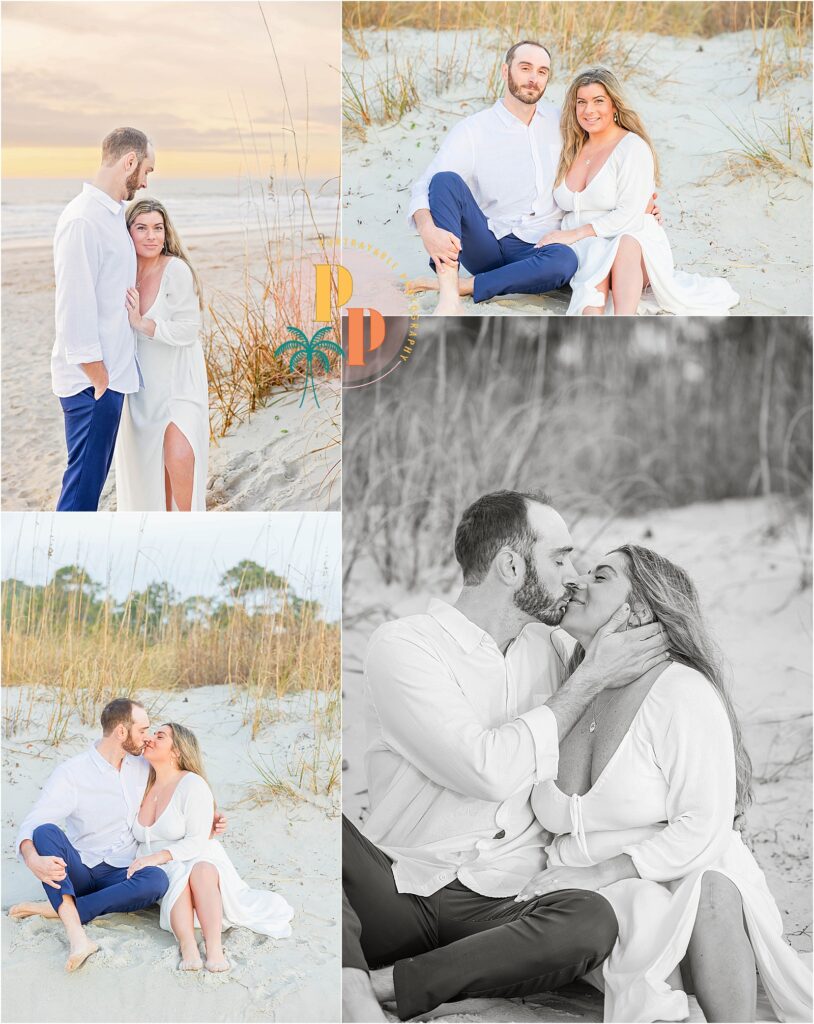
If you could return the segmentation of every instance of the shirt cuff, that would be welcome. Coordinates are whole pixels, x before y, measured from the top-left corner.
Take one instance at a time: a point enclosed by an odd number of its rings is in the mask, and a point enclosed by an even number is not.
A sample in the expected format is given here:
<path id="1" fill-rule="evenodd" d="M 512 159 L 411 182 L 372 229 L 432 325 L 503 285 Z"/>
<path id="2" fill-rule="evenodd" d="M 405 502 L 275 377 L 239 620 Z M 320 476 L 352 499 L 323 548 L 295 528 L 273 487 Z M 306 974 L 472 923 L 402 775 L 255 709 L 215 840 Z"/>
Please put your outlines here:
<path id="1" fill-rule="evenodd" d="M 24 841 L 29 840 L 33 841 L 33 829 L 26 828 L 25 830 L 21 830 L 18 834 L 15 841 L 15 846 L 17 858 L 24 863 L 20 847 Z"/>
<path id="2" fill-rule="evenodd" d="M 411 200 L 406 217 L 408 227 L 417 230 L 417 225 L 415 224 L 414 217 L 415 212 L 422 209 L 430 209 L 428 192 L 426 190 Z"/>
<path id="3" fill-rule="evenodd" d="M 531 733 L 535 751 L 535 772 L 534 783 L 557 779 L 558 774 L 559 740 L 557 719 L 549 707 L 542 705 L 520 716 L 520 721 L 523 721 Z"/>
<path id="4" fill-rule="evenodd" d="M 103 356 L 101 346 L 96 346 L 81 350 L 69 351 L 65 350 L 65 359 L 68 365 L 77 365 L 85 363 L 103 361 Z"/>

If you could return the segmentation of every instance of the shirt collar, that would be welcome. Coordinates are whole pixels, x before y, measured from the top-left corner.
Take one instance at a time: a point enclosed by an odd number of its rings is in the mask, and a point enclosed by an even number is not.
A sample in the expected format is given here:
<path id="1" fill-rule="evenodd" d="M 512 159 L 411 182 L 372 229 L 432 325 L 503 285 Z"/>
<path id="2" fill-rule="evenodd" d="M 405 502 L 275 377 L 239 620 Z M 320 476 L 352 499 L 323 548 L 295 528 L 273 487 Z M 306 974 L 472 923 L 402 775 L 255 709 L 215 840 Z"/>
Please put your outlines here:
<path id="1" fill-rule="evenodd" d="M 511 126 L 516 126 L 522 128 L 526 128 L 520 120 L 505 107 L 501 97 L 495 104 L 493 108 L 497 115 L 504 124 Z M 543 118 L 539 102 L 535 109 L 535 113 L 528 126 L 529 128 L 536 118 Z"/>
<path id="2" fill-rule="evenodd" d="M 483 630 L 452 605 L 439 599 L 432 599 L 428 607 L 428 614 L 432 616 L 459 645 L 468 654 L 472 653 L 481 643 L 486 638 L 494 645 L 492 638 Z"/>
<path id="3" fill-rule="evenodd" d="M 125 204 L 114 199 L 106 193 L 95 186 L 87 182 L 83 184 L 83 194 L 88 197 L 93 199 L 105 206 L 112 213 L 119 214 L 123 212 Z"/>

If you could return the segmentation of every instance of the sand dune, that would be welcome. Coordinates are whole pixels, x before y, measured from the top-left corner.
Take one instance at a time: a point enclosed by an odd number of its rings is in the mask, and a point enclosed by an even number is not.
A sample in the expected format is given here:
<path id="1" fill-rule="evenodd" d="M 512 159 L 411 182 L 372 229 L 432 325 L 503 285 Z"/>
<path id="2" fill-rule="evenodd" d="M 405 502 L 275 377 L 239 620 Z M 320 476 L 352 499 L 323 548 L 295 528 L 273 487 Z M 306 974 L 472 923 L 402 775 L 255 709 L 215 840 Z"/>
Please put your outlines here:
<path id="1" fill-rule="evenodd" d="M 313 802 L 269 799 L 251 759 L 259 759 L 283 773 L 292 751 L 312 745 L 314 694 L 304 693 L 281 700 L 279 720 L 251 741 L 240 694 L 216 685 L 175 694 L 142 693 L 154 723 L 174 719 L 193 728 L 201 740 L 210 782 L 229 826 L 223 843 L 241 875 L 251 886 L 279 891 L 295 908 L 292 937 L 276 940 L 236 927 L 225 933 L 224 947 L 234 969 L 226 975 L 180 973 L 174 937 L 159 928 L 157 908 L 99 918 L 88 926 L 88 933 L 102 948 L 75 976 L 62 972 L 67 946 L 59 923 L 32 918 L 19 922 L 4 918 L 2 932 L 4 973 L 2 1019 L 15 1022 L 78 1021 L 230 1022 L 237 1021 L 338 1021 L 339 933 L 339 852 L 337 802 L 318 798 Z M 41 701 L 30 724 L 8 735 L 3 748 L 3 911 L 20 900 L 40 899 L 42 891 L 34 876 L 13 856 L 16 828 L 56 763 L 87 747 L 98 730 L 72 719 L 65 739 L 57 749 L 44 742 L 46 703 Z M 7 731 L 20 690 L 5 687 L 3 707 Z"/>
<path id="2" fill-rule="evenodd" d="M 798 156 L 787 160 L 773 131 L 789 116 L 798 117 L 806 132 L 811 130 L 811 80 L 793 79 L 756 101 L 755 79 L 758 63 L 751 32 L 742 32 L 701 40 L 648 35 L 624 40 L 639 62 L 637 71 L 626 84 L 631 101 L 652 135 L 661 163 L 660 205 L 678 269 L 727 278 L 742 299 L 733 312 L 740 315 L 812 314 L 812 227 L 811 168 Z M 368 30 L 364 37 L 369 56 L 363 65 L 353 47 L 345 45 L 343 67 L 358 87 L 363 67 L 368 90 L 379 74 L 392 76 L 394 58 L 403 69 L 412 61 L 421 102 L 406 112 L 399 123 L 366 127 L 364 142 L 347 130 L 343 137 L 343 229 L 345 238 L 373 244 L 397 264 L 397 273 L 413 277 L 429 273 L 422 242 L 404 220 L 412 183 L 424 170 L 449 130 L 461 119 L 493 103 L 484 98 L 484 82 L 501 43 L 473 30 L 454 33 L 395 28 L 386 33 Z M 464 299 L 465 315 L 564 314 L 569 300 L 563 291 L 541 297 L 500 297 L 480 305 Z M 771 148 L 777 148 L 787 172 L 728 170 L 742 161 L 737 140 L 726 125 L 761 139 Z M 358 305 L 371 303 L 384 314 L 405 312 L 374 305 L 376 297 L 386 294 L 385 284 L 374 279 L 354 282 Z M 545 97 L 559 106 L 571 75 L 558 69 L 557 53 L 553 53 L 553 79 Z M 438 68 L 451 71 L 456 85 L 437 91 Z M 422 313 L 432 312 L 438 297 L 428 292 L 418 297 Z M 457 82 L 465 56 L 470 70 L 463 81 Z M 382 265 L 382 279 L 395 280 L 394 271 Z"/>
<path id="3" fill-rule="evenodd" d="M 748 814 L 748 838 L 783 916 L 787 937 L 796 950 L 811 955 L 811 842 L 812 808 L 811 783 L 812 677 L 811 636 L 812 597 L 810 586 L 801 586 L 811 524 L 796 519 L 774 501 L 754 499 L 699 504 L 600 523 L 582 520 L 574 531 L 576 545 L 590 543 L 590 552 L 598 555 L 627 540 L 644 544 L 679 562 L 694 578 L 716 638 L 731 668 L 734 698 L 755 771 L 755 802 Z M 373 567 L 360 561 L 344 591 L 343 670 L 343 810 L 354 822 L 366 818 L 368 800 L 362 760 L 365 738 L 361 667 L 368 637 L 383 620 L 424 610 L 430 596 L 455 599 L 457 573 L 448 567 L 411 594 L 399 586 L 384 586 Z M 438 1018 L 447 1021 L 503 1021 L 602 1020 L 600 999 L 583 986 L 525 1001 L 473 1000 Z M 764 996 L 759 1005 L 758 1021 L 774 1020 Z M 697 1007 L 692 1020 L 704 1020 Z"/>

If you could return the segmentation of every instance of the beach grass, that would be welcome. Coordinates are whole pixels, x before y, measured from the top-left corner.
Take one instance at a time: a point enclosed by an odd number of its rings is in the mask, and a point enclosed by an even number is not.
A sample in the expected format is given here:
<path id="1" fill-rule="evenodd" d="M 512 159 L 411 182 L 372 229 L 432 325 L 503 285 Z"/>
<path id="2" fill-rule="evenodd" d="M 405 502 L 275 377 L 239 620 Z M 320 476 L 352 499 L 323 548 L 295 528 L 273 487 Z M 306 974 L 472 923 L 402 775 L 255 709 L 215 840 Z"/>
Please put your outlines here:
<path id="1" fill-rule="evenodd" d="M 801 516 L 804 524 L 798 535 L 801 587 L 811 571 L 811 470 L 811 331 L 805 319 L 762 319 L 718 320 L 664 322 L 657 333 L 648 321 L 631 326 L 630 322 L 566 324 L 548 318 L 525 322 L 471 318 L 452 324 L 425 320 L 411 360 L 378 384 L 347 394 L 345 401 L 345 480 L 343 530 L 343 570 L 346 585 L 359 559 L 372 559 L 385 582 L 397 581 L 412 589 L 429 572 L 453 571 L 452 539 L 459 514 L 477 495 L 504 488 L 547 491 L 574 527 L 584 517 L 604 519 L 695 502 L 756 495 L 778 497 L 778 518 Z"/>

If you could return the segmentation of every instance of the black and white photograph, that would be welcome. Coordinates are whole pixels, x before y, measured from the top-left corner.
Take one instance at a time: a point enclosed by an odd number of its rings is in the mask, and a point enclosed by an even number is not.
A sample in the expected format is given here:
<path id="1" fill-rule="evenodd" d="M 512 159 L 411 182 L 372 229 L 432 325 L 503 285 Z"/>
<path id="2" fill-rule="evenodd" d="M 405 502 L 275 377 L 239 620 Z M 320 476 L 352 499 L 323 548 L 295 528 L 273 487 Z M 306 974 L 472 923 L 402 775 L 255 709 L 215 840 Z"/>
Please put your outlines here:
<path id="1" fill-rule="evenodd" d="M 561 326 L 566 321 L 447 319 L 425 322 L 413 357 L 378 382 L 345 394 L 343 537 L 343 1008 L 345 1021 L 427 1019 L 478 1021 L 806 1021 L 811 1019 L 811 328 L 805 319 L 660 319 Z"/>

